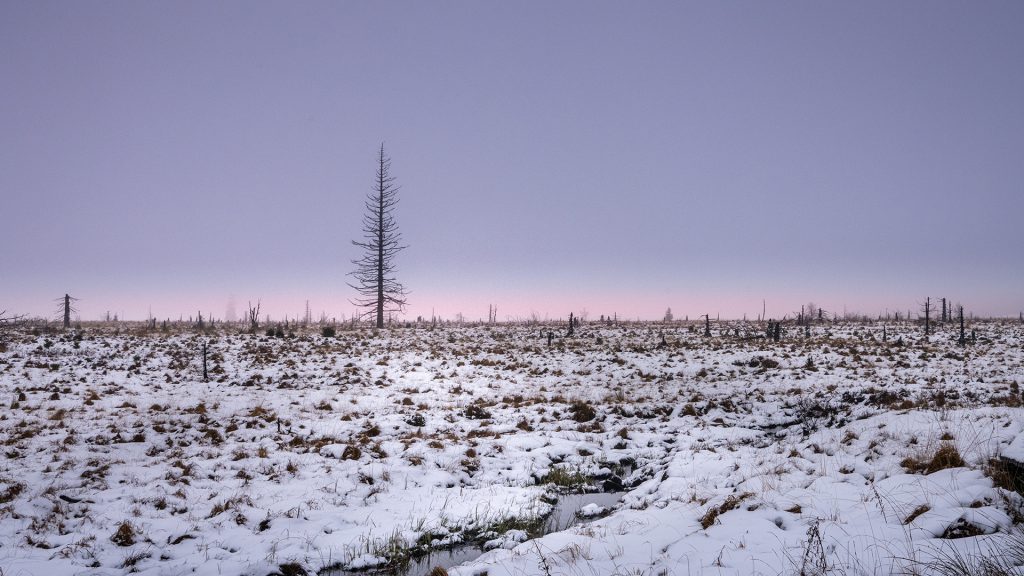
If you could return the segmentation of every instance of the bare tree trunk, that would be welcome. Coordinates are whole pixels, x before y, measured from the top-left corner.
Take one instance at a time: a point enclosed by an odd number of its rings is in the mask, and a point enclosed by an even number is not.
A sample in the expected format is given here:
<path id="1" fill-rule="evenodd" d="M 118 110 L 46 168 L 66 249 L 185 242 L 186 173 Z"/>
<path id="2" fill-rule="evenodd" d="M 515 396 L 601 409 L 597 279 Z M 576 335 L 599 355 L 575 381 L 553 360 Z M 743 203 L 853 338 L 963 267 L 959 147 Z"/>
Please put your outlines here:
<path id="1" fill-rule="evenodd" d="M 204 382 L 208 382 L 208 343 L 204 340 L 202 347 L 202 360 L 203 378 Z"/>
<path id="2" fill-rule="evenodd" d="M 927 339 L 932 329 L 932 319 L 931 315 L 932 311 L 931 309 L 932 305 L 932 299 L 933 298 L 929 297 L 925 299 L 925 338 Z"/>
<path id="3" fill-rule="evenodd" d="M 963 309 L 962 305 L 959 308 L 959 326 L 960 328 L 958 341 L 959 345 L 964 346 L 966 343 L 964 324 Z"/>
<path id="4" fill-rule="evenodd" d="M 67 293 L 64 298 L 63 326 L 65 329 L 70 328 L 71 298 Z"/>

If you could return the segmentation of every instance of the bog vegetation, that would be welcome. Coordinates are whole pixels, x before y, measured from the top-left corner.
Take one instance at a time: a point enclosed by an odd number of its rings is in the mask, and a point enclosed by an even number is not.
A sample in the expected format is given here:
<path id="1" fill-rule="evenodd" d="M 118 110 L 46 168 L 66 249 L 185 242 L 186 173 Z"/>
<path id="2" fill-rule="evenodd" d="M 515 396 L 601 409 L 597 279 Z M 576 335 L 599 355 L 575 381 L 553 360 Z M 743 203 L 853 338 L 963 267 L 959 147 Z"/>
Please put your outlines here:
<path id="1" fill-rule="evenodd" d="M 694 323 L 574 322 L 572 337 L 565 323 L 456 325 L 422 322 L 379 330 L 344 324 L 267 326 L 266 331 L 220 324 L 101 323 L 66 330 L 25 324 L 3 330 L 0 357 L 0 536 L 3 573 L 72 574 L 87 571 L 162 573 L 198 569 L 200 573 L 312 573 L 330 568 L 400 567 L 427 551 L 466 545 L 495 549 L 456 573 L 522 574 L 573 573 L 671 574 L 713 572 L 718 567 L 760 566 L 761 573 L 880 573 L 982 566 L 991 547 L 1010 551 L 1023 517 L 1019 467 L 1002 454 L 1023 431 L 1024 326 L 1016 322 L 974 322 L 963 345 L 957 323 L 930 325 L 927 339 L 917 323 L 826 322 L 784 326 L 778 340 L 766 324 L 704 320 Z M 589 490 L 625 492 L 613 514 L 562 534 L 543 535 L 539 527 L 561 493 Z"/>

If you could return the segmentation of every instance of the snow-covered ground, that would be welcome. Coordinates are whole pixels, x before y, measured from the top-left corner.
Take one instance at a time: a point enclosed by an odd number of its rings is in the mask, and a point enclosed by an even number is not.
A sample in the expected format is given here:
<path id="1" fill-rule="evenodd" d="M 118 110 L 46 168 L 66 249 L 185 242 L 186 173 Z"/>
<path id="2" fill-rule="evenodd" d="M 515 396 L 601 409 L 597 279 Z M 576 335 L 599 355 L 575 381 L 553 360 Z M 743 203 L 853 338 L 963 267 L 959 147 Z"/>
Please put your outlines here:
<path id="1" fill-rule="evenodd" d="M 942 559 L 1011 558 L 1024 510 L 998 457 L 1024 451 L 1021 384 L 1024 379 L 1024 325 L 979 322 L 976 343 L 958 347 L 950 326 L 924 341 L 917 325 L 882 326 L 854 324 L 790 328 L 779 343 L 744 336 L 761 332 L 745 325 L 716 326 L 712 338 L 682 326 L 594 324 L 549 347 L 540 327 L 501 326 L 343 330 L 327 339 L 314 328 L 281 338 L 230 330 L 150 332 L 129 325 L 50 333 L 6 332 L 0 341 L 0 570 L 3 576 L 82 574 L 267 574 L 378 566 L 432 548 L 487 541 L 494 549 L 448 573 L 461 575 L 604 574 L 849 574 L 936 573 Z M 610 516 L 538 537 L 540 522 L 559 493 L 585 484 L 625 487 L 628 492 Z M 209 382 L 201 378 L 202 343 L 209 343 Z"/>

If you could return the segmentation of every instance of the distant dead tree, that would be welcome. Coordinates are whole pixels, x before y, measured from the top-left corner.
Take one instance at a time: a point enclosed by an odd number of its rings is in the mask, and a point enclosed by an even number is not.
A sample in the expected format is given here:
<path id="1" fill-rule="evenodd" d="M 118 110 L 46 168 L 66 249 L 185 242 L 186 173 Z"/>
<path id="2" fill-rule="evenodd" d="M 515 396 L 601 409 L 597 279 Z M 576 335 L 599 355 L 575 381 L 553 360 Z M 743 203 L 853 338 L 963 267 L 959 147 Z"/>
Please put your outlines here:
<path id="1" fill-rule="evenodd" d="M 572 337 L 575 333 L 575 328 L 576 324 L 575 319 L 573 313 L 570 313 L 567 332 L 566 337 Z"/>
<path id="2" fill-rule="evenodd" d="M 23 314 L 19 315 L 8 314 L 8 310 L 2 310 L 0 313 L 0 330 L 18 325 L 25 319 L 26 315 Z"/>
<path id="3" fill-rule="evenodd" d="M 930 333 L 930 297 L 928 297 L 923 305 L 925 324 L 925 336 L 927 337 Z"/>
<path id="4" fill-rule="evenodd" d="M 806 325 L 811 323 L 812 319 L 820 313 L 819 307 L 812 301 L 807 303 L 806 305 L 802 307 L 800 318 L 801 320 L 800 324 Z"/>
<path id="5" fill-rule="evenodd" d="M 664 315 L 663 320 L 664 322 L 668 323 L 673 321 L 673 315 L 672 311 L 670 307 L 668 307 Z"/>
<path id="6" fill-rule="evenodd" d="M 248 302 L 248 316 L 250 325 L 250 329 L 253 333 L 258 329 L 259 323 L 259 316 L 261 304 L 261 300 L 258 300 L 256 308 L 251 306 L 251 301 Z"/>
<path id="7" fill-rule="evenodd" d="M 15 315 L 11 314 L 9 315 L 7 310 L 0 310 L 0 325 L 9 325 L 14 323 L 19 322 L 25 318 L 25 314 L 19 315 Z"/>
<path id="8" fill-rule="evenodd" d="M 964 322 L 963 309 L 962 304 L 959 308 L 959 333 L 958 344 L 963 347 L 966 343 L 966 340 Z"/>
<path id="9" fill-rule="evenodd" d="M 352 261 L 356 268 L 349 275 L 355 279 L 349 286 L 357 291 L 359 298 L 350 301 L 355 305 L 366 310 L 361 316 L 366 317 L 375 316 L 377 328 L 384 328 L 385 312 L 402 312 L 407 304 L 405 288 L 395 278 L 395 256 L 407 246 L 401 245 L 401 238 L 393 213 L 398 202 L 397 193 L 399 187 L 394 184 L 395 178 L 390 175 L 391 160 L 385 153 L 382 143 L 377 160 L 376 180 L 373 189 L 367 196 L 363 221 L 363 239 L 351 242 L 365 252 L 362 257 Z"/>
<path id="10" fill-rule="evenodd" d="M 0 351 L 6 350 L 6 345 L 4 341 L 4 335 L 7 329 L 18 325 L 26 318 L 26 314 L 18 315 L 9 314 L 7 310 L 2 310 L 0 313 Z"/>
<path id="11" fill-rule="evenodd" d="M 73 307 L 72 303 L 78 301 L 78 299 L 66 294 L 63 298 L 58 298 L 57 302 L 61 304 L 58 310 L 58 315 L 62 316 L 63 322 L 63 327 L 66 329 L 71 327 L 71 314 L 79 311 Z"/>

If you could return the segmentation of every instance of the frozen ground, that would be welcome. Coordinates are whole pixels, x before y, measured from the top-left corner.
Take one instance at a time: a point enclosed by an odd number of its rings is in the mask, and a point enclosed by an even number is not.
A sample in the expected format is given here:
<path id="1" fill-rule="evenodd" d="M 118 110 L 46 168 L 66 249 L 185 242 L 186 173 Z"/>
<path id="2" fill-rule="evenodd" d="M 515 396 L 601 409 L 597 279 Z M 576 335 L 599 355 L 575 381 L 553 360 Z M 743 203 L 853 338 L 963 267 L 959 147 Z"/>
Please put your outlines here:
<path id="1" fill-rule="evenodd" d="M 780 343 L 750 338 L 744 326 L 717 327 L 711 339 L 685 327 L 583 325 L 575 337 L 548 344 L 539 327 L 458 327 L 344 331 L 329 339 L 314 329 L 279 338 L 236 332 L 97 327 L 63 333 L 6 332 L 0 338 L 0 575 L 9 576 L 80 574 L 286 574 L 384 565 L 433 548 L 486 541 L 495 550 L 448 572 L 461 575 L 606 574 L 936 574 L 945 559 L 1016 561 L 1023 502 L 999 456 L 1023 450 L 1024 325 L 979 322 L 977 343 L 957 347 L 950 327 L 924 342 L 916 325 L 887 326 L 855 324 L 789 328 Z M 624 486 L 628 493 L 611 515 L 568 530 L 535 537 L 557 493 L 586 485 Z M 202 381 L 200 355 L 203 341 L 210 343 L 210 381 Z"/>

